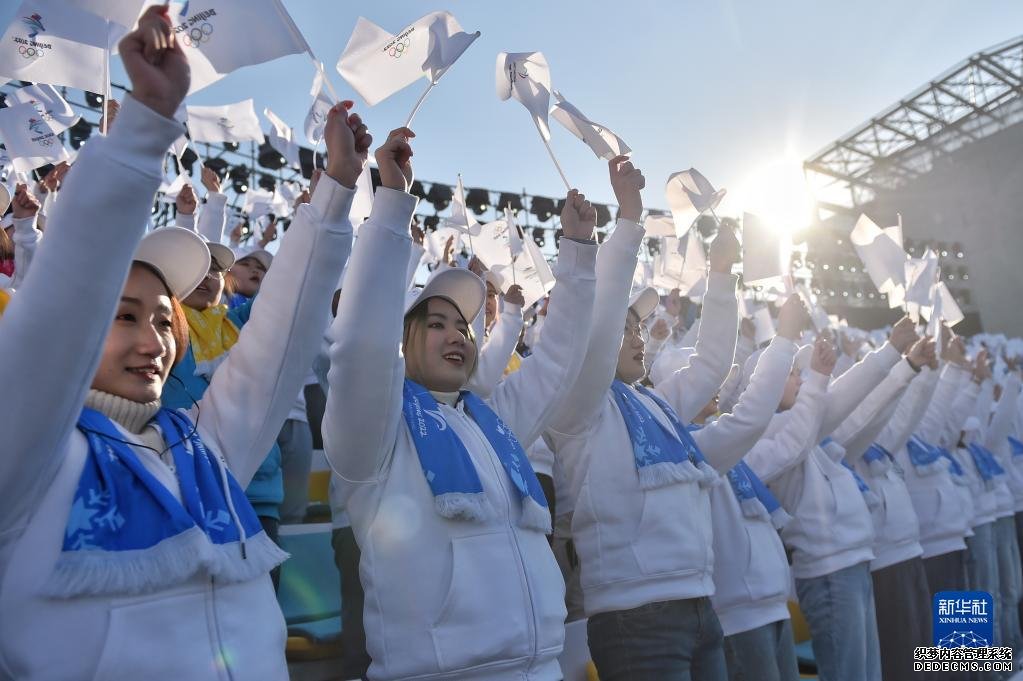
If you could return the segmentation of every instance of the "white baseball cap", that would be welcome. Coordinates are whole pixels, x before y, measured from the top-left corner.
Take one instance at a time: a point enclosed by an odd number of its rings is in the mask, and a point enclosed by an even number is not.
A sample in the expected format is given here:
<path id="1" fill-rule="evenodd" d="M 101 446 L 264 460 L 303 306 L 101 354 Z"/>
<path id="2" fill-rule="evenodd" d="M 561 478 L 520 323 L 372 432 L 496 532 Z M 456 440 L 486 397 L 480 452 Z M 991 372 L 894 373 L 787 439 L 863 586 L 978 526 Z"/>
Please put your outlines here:
<path id="1" fill-rule="evenodd" d="M 273 255 L 269 252 L 258 247 L 253 247 L 245 249 L 233 254 L 232 260 L 231 264 L 247 258 L 253 258 L 262 264 L 265 270 L 269 270 L 273 260 Z"/>
<path id="2" fill-rule="evenodd" d="M 145 263 L 156 269 L 160 274 L 173 295 L 180 300 L 186 298 L 203 280 L 209 270 L 211 261 L 210 250 L 204 240 L 196 233 L 188 229 L 177 227 L 164 227 L 153 231 L 144 236 L 136 250 L 133 260 Z"/>
<path id="3" fill-rule="evenodd" d="M 235 253 L 228 247 L 222 244 L 207 241 L 206 243 L 213 261 L 223 271 L 227 271 L 236 261 Z"/>
<path id="4" fill-rule="evenodd" d="M 0 183 L 0 215 L 6 212 L 12 201 L 12 196 L 10 188 L 3 183 Z"/>
<path id="5" fill-rule="evenodd" d="M 629 308 L 636 314 L 640 321 L 644 320 L 652 314 L 656 310 L 660 300 L 656 289 L 652 287 L 645 287 L 634 292 L 630 298 L 629 303 Z"/>
<path id="6" fill-rule="evenodd" d="M 435 297 L 439 297 L 453 304 L 468 324 L 476 318 L 484 304 L 486 293 L 485 285 L 481 279 L 469 270 L 458 268 L 447 268 L 434 273 L 423 288 L 410 290 L 406 296 L 404 313 L 407 315 L 419 302 Z"/>

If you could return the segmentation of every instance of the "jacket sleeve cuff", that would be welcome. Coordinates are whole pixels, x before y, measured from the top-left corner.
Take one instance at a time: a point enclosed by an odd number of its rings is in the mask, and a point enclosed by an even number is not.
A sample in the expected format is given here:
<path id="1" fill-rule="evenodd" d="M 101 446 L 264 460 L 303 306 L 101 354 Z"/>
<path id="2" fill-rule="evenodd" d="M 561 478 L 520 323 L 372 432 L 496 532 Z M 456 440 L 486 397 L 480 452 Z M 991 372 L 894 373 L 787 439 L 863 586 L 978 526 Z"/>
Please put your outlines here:
<path id="1" fill-rule="evenodd" d="M 775 353 L 785 353 L 794 358 L 799 346 L 793 340 L 780 336 L 774 336 L 769 345 L 769 349 L 773 348 Z"/>
<path id="2" fill-rule="evenodd" d="M 892 370 L 890 374 L 893 377 L 905 383 L 907 383 L 913 379 L 917 374 L 917 370 L 913 368 L 908 359 L 902 358 Z"/>
<path id="3" fill-rule="evenodd" d="M 598 249 L 597 245 L 588 245 L 568 240 L 561 240 L 555 274 L 557 276 L 577 276 L 590 279 L 595 279 L 595 265 Z"/>
<path id="4" fill-rule="evenodd" d="M 347 219 L 356 190 L 345 187 L 323 172 L 317 185 L 316 190 L 311 198 L 311 204 L 326 224 L 344 223 L 351 230 L 350 223 Z"/>
<path id="5" fill-rule="evenodd" d="M 418 198 L 406 192 L 396 190 L 381 186 L 376 191 L 371 214 L 369 220 L 374 224 L 378 224 L 396 234 L 411 238 L 410 233 L 411 220 L 418 203 Z"/>
<path id="6" fill-rule="evenodd" d="M 616 221 L 616 226 L 611 238 L 607 242 L 608 247 L 614 243 L 615 247 L 623 249 L 631 255 L 635 255 L 638 251 L 645 233 L 644 228 L 639 224 L 630 220 L 621 218 Z"/>
<path id="7" fill-rule="evenodd" d="M 125 98 L 118 115 L 116 125 L 112 126 L 110 133 L 102 142 L 106 154 L 122 161 L 129 166 L 154 175 L 162 175 L 162 159 L 172 143 L 185 132 L 183 125 L 175 120 L 167 118 L 155 112 L 129 95 Z"/>
<path id="8" fill-rule="evenodd" d="M 208 192 L 206 199 L 207 207 L 217 207 L 222 208 L 226 207 L 228 195 L 220 192 Z"/>
<path id="9" fill-rule="evenodd" d="M 33 236 L 37 226 L 37 215 L 33 215 L 23 218 L 15 218 L 11 220 L 14 228 L 14 240 L 17 241 L 17 236 Z"/>
<path id="10" fill-rule="evenodd" d="M 194 230 L 196 223 L 194 213 L 190 214 L 180 213 L 180 212 L 175 215 L 175 226 L 195 231 Z"/>
<path id="11" fill-rule="evenodd" d="M 808 377 L 800 389 L 809 388 L 815 392 L 825 393 L 830 379 L 828 375 L 823 374 L 811 369 Z"/>
<path id="12" fill-rule="evenodd" d="M 501 313 L 502 316 L 507 315 L 513 316 L 521 321 L 522 317 L 522 310 L 521 306 L 505 301 Z"/>
<path id="13" fill-rule="evenodd" d="M 708 273 L 707 288 L 705 298 L 714 301 L 727 301 L 734 298 L 738 279 L 737 275 L 729 273 L 715 272 L 712 271 Z"/>
<path id="14" fill-rule="evenodd" d="M 887 340 L 878 353 L 879 361 L 883 362 L 886 367 L 890 369 L 894 367 L 899 362 L 903 355 L 889 342 Z"/>

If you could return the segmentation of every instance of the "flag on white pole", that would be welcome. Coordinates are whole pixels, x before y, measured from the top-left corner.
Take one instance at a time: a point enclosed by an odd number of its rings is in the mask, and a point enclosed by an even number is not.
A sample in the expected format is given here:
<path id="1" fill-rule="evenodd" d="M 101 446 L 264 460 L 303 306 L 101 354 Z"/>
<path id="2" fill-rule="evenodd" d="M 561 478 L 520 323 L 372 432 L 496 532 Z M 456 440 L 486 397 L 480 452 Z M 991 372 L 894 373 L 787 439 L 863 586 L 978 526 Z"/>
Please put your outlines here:
<path id="1" fill-rule="evenodd" d="M 354 30 L 336 65 L 338 72 L 369 105 L 373 106 L 425 76 L 433 85 L 480 34 L 466 34 L 452 15 L 444 10 L 426 15 L 397 33 L 392 33 L 363 17 L 359 17 Z"/>
<path id="2" fill-rule="evenodd" d="M 231 142 L 254 141 L 262 144 L 264 136 L 251 98 L 236 103 L 218 106 L 187 106 L 187 125 L 192 142 Z"/>
<path id="3" fill-rule="evenodd" d="M 905 301 L 924 307 L 929 306 L 931 302 L 931 289 L 938 275 L 938 255 L 928 248 L 921 259 L 910 259 L 905 262 L 905 274 L 906 286 Z"/>
<path id="4" fill-rule="evenodd" d="M 443 259 L 444 249 L 448 239 L 453 237 L 452 252 L 459 251 L 462 232 L 452 227 L 448 227 L 438 226 L 435 230 L 426 232 L 424 240 L 425 255 L 433 264 L 437 264 L 441 263 Z"/>
<path id="5" fill-rule="evenodd" d="M 759 216 L 745 212 L 742 227 L 742 253 L 743 281 L 745 285 L 766 284 L 779 280 L 790 273 L 791 240 L 779 231 L 771 228 Z"/>
<path id="6" fill-rule="evenodd" d="M 299 155 L 299 145 L 294 139 L 294 129 L 288 126 L 275 114 L 268 108 L 264 108 L 264 114 L 271 124 L 271 130 L 268 136 L 268 141 L 271 147 L 280 152 L 290 166 L 295 167 L 300 166 Z"/>
<path id="7" fill-rule="evenodd" d="M 586 117 L 579 109 L 563 98 L 557 90 L 553 92 L 556 102 L 550 109 L 550 114 L 563 126 L 570 132 L 585 143 L 595 154 L 598 158 L 609 160 L 617 156 L 632 152 L 625 142 L 613 132 Z"/>
<path id="8" fill-rule="evenodd" d="M 442 220 L 442 226 L 453 227 L 464 233 L 474 237 L 480 233 L 480 225 L 473 215 L 469 211 L 465 203 L 465 195 L 461 177 L 459 174 L 456 188 L 451 204 L 451 215 Z"/>
<path id="9" fill-rule="evenodd" d="M 497 56 L 496 71 L 496 88 L 499 99 L 503 101 L 511 97 L 520 102 L 530 113 L 544 140 L 550 141 L 550 132 L 548 119 L 551 91 L 550 71 L 545 56 L 540 52 L 509 53 L 503 52 Z"/>
<path id="10" fill-rule="evenodd" d="M 103 78 L 109 38 L 109 22 L 104 18 L 54 0 L 25 0 L 18 9 L 0 40 L 0 73 L 9 78 L 71 87 L 101 93 L 104 87 Z"/>
<path id="11" fill-rule="evenodd" d="M 539 248 L 532 239 L 523 240 L 524 251 L 514 259 L 514 276 L 505 278 L 504 283 L 506 291 L 513 281 L 522 288 L 525 308 L 542 299 L 554 288 L 555 278 L 548 263 Z"/>
<path id="12" fill-rule="evenodd" d="M 508 225 L 508 234 L 509 250 L 513 258 L 522 253 L 524 249 L 522 236 L 514 213 L 507 205 L 504 210 L 505 215 L 505 219 Z"/>
<path id="13" fill-rule="evenodd" d="M 705 212 L 714 210 L 726 194 L 726 189 L 716 190 L 704 176 L 694 168 L 672 174 L 666 184 L 666 198 L 671 209 L 677 232 L 680 237 L 688 231 L 698 216 Z"/>
<path id="14" fill-rule="evenodd" d="M 902 304 L 905 294 L 905 264 L 908 257 L 904 251 L 893 238 L 891 234 L 882 230 L 866 215 L 862 213 L 850 235 L 850 239 L 868 274 L 879 291 L 888 295 L 890 304 L 894 307 Z"/>
<path id="15" fill-rule="evenodd" d="M 951 329 L 965 318 L 963 313 L 944 282 L 939 282 L 933 285 L 931 292 L 931 305 L 928 313 L 928 334 L 934 336 L 937 331 L 937 325 L 940 320 L 944 320 Z"/>
<path id="16" fill-rule="evenodd" d="M 70 107 L 53 86 L 45 84 L 36 84 L 20 88 L 8 94 L 7 98 L 10 103 L 32 104 L 42 118 L 48 122 L 51 129 L 56 133 L 60 133 L 74 125 L 80 118 Z"/>
<path id="17" fill-rule="evenodd" d="M 33 104 L 16 104 L 0 110 L 0 135 L 11 158 L 14 169 L 19 172 L 27 172 L 50 163 L 57 163 L 68 159 L 68 153 L 48 121 L 43 118 Z"/>
<path id="18" fill-rule="evenodd" d="M 325 76 L 322 65 L 318 65 L 310 93 L 313 99 L 304 122 L 304 129 L 307 141 L 315 146 L 319 144 L 323 137 L 327 116 L 334 103 L 331 97 L 325 90 L 324 86 Z"/>
<path id="19" fill-rule="evenodd" d="M 191 70 L 190 94 L 208 86 L 241 67 L 263 63 L 288 55 L 308 52 L 310 48 L 280 0 L 205 0 L 201 2 L 170 3 L 170 12 L 176 35 L 182 46 Z"/>

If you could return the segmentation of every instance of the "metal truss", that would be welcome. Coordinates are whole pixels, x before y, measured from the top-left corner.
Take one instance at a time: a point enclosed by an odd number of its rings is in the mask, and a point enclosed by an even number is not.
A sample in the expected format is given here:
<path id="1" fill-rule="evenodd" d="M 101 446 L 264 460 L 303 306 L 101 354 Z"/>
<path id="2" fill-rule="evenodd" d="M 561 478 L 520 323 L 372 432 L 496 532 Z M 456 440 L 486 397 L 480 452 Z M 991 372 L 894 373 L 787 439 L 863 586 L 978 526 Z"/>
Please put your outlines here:
<path id="1" fill-rule="evenodd" d="M 920 88 L 804 162 L 804 173 L 820 207 L 830 212 L 858 212 L 859 207 L 873 200 L 878 191 L 889 191 L 930 170 L 936 158 L 1023 121 L 1023 35 L 976 54 Z"/>

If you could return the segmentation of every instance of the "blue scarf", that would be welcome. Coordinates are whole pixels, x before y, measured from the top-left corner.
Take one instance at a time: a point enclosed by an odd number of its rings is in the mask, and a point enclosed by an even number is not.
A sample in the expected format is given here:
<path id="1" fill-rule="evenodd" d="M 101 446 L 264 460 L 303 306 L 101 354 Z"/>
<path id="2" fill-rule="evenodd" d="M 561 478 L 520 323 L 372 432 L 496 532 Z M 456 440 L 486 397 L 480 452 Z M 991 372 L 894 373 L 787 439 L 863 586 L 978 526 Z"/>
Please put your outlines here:
<path id="1" fill-rule="evenodd" d="M 434 496 L 436 511 L 445 518 L 484 521 L 489 514 L 481 481 L 465 446 L 447 423 L 434 396 L 425 388 L 406 377 L 403 390 L 403 415 L 414 443 L 426 479 Z M 469 391 L 461 391 L 466 410 L 496 453 L 518 494 L 522 505 L 519 521 L 521 527 L 551 533 L 551 519 L 545 496 L 524 451 L 512 432 L 484 401 Z"/>
<path id="2" fill-rule="evenodd" d="M 111 420 L 100 412 L 84 407 L 76 425 L 87 439 L 89 451 L 80 476 L 65 530 L 62 548 L 48 592 L 60 596 L 145 593 L 172 587 L 203 571 L 229 582 L 243 582 L 260 576 L 288 558 L 266 535 L 255 513 L 234 477 L 203 445 L 190 419 L 184 413 L 161 408 L 154 419 L 172 454 L 182 498 L 179 502 L 170 491 L 147 470 Z"/>
<path id="3" fill-rule="evenodd" d="M 645 490 L 658 488 L 677 483 L 698 481 L 701 486 L 708 487 L 720 479 L 716 471 L 708 465 L 694 440 L 668 403 L 642 386 L 635 388 L 659 405 L 673 427 L 673 431 L 666 428 L 633 393 L 631 388 L 617 378 L 611 385 L 612 396 L 626 424 L 633 450 L 637 472 L 641 488 Z"/>
<path id="4" fill-rule="evenodd" d="M 993 480 L 996 476 L 1005 474 L 1004 470 L 997 462 L 993 454 L 986 448 L 976 443 L 967 444 L 967 449 L 985 485 L 989 489 L 993 487 Z"/>
<path id="5" fill-rule="evenodd" d="M 858 489 L 864 497 L 864 500 L 868 507 L 872 508 L 880 504 L 880 500 L 877 496 L 859 474 L 843 459 L 841 463 L 852 475 L 856 483 Z"/>
<path id="6" fill-rule="evenodd" d="M 770 519 L 776 529 L 782 529 L 791 518 L 767 487 L 744 461 L 740 460 L 727 474 L 727 478 L 739 502 L 745 517 L 751 518 Z"/>
<path id="7" fill-rule="evenodd" d="M 962 486 L 969 486 L 969 482 L 965 475 L 965 471 L 949 450 L 943 447 L 933 447 L 938 452 L 940 457 L 948 463 L 948 469 L 952 476 L 953 482 Z"/>
<path id="8" fill-rule="evenodd" d="M 863 455 L 863 459 L 865 462 L 871 475 L 878 477 L 883 477 L 892 466 L 893 457 L 887 449 L 875 442 L 866 451 Z"/>
<path id="9" fill-rule="evenodd" d="M 1008 436 L 1008 441 L 1010 445 L 1013 457 L 1019 456 L 1023 456 L 1023 442 L 1012 436 Z"/>
<path id="10" fill-rule="evenodd" d="M 940 449 L 928 443 L 918 436 L 913 434 L 907 442 L 906 448 L 909 459 L 918 475 L 924 476 L 935 474 L 948 467 L 943 465 L 943 457 Z"/>

